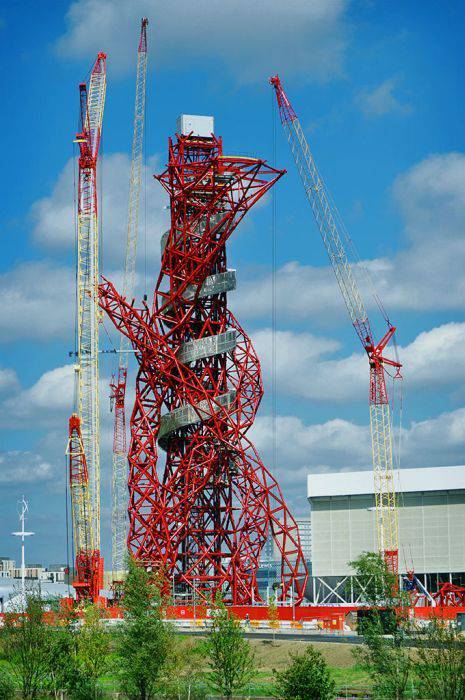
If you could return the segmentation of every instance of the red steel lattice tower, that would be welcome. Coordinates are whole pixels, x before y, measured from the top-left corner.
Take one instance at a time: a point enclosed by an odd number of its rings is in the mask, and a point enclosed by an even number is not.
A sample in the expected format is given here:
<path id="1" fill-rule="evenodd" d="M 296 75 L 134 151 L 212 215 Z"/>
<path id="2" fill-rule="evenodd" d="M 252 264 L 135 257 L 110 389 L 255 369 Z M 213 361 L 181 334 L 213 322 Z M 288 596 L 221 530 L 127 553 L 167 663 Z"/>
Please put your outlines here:
<path id="1" fill-rule="evenodd" d="M 249 339 L 227 306 L 227 294 L 236 287 L 235 272 L 227 268 L 226 242 L 249 209 L 273 186 L 283 173 L 259 159 L 223 155 L 222 140 L 212 135 L 200 137 L 191 132 L 169 140 L 169 161 L 166 171 L 156 178 L 170 195 L 171 227 L 162 238 L 162 261 L 151 309 L 144 301 L 142 308 L 117 293 L 111 282 L 104 280 L 100 288 L 100 302 L 117 328 L 131 340 L 139 363 L 129 451 L 129 547 L 139 561 L 163 573 L 169 585 L 188 596 L 208 600 L 219 591 L 225 601 L 241 605 L 260 600 L 256 579 L 261 550 L 271 534 L 281 554 L 281 599 L 301 601 L 308 578 L 296 524 L 285 503 L 279 485 L 263 464 L 247 433 L 254 420 L 263 392 L 259 361 Z M 157 469 L 160 447 L 164 460 Z"/>

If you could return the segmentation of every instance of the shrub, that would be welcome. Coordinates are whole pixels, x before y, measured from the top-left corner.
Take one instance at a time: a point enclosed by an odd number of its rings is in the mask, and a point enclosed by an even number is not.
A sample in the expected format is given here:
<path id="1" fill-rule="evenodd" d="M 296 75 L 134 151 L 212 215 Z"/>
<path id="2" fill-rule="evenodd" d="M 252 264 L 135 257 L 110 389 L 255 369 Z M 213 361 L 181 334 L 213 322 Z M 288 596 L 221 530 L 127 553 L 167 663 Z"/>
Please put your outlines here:
<path id="1" fill-rule="evenodd" d="M 10 700 L 14 697 L 15 691 L 15 685 L 12 677 L 10 673 L 1 667 L 0 672 L 0 700 Z"/>
<path id="2" fill-rule="evenodd" d="M 291 664 L 283 671 L 275 673 L 275 688 L 274 695 L 285 700 L 330 700 L 335 697 L 335 683 L 331 678 L 329 669 L 321 653 L 310 644 L 304 653 L 291 655 Z"/>

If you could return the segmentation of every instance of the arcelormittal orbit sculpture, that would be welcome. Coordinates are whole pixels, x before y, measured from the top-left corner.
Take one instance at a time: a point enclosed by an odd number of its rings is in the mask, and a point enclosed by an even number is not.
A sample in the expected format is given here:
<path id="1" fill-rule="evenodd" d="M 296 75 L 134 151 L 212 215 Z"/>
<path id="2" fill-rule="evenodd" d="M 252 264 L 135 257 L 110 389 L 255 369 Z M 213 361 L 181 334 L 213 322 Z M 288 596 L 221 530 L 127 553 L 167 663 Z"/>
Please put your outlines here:
<path id="1" fill-rule="evenodd" d="M 163 235 L 161 267 L 151 308 L 144 302 L 141 309 L 117 293 L 111 282 L 105 280 L 100 288 L 100 303 L 118 329 L 129 337 L 139 362 L 135 404 L 131 418 L 131 439 L 129 453 L 129 550 L 148 567 L 160 570 L 176 591 L 208 600 L 219 591 L 224 600 L 235 604 L 249 604 L 260 599 L 256 580 L 261 550 L 271 533 L 281 554 L 281 599 L 302 600 L 307 574 L 295 522 L 285 504 L 279 485 L 262 463 L 247 433 L 253 422 L 263 394 L 260 366 L 250 340 L 227 306 L 227 294 L 236 288 L 235 271 L 227 269 L 226 242 L 246 213 L 284 174 L 259 159 L 223 155 L 221 140 L 213 135 L 213 118 L 193 117 L 191 131 L 186 125 L 188 118 L 183 116 L 175 144 L 170 138 L 168 169 L 157 178 L 170 196 L 171 228 Z M 160 449 L 166 460 L 156 470 Z"/>

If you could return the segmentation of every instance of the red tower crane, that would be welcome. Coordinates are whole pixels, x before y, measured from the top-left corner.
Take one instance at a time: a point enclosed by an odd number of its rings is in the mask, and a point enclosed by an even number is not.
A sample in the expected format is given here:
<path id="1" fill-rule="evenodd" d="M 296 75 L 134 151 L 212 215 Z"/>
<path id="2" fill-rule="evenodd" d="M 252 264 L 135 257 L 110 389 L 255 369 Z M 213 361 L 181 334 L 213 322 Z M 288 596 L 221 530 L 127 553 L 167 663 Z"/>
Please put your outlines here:
<path id="1" fill-rule="evenodd" d="M 288 140 L 297 169 L 319 230 L 355 331 L 367 355 L 370 375 L 369 396 L 377 533 L 379 551 L 383 554 L 390 571 L 398 572 L 398 532 L 396 495 L 393 476 L 393 454 L 390 411 L 385 374 L 385 365 L 393 367 L 399 377 L 401 364 L 385 356 L 384 352 L 396 329 L 386 318 L 388 328 L 384 336 L 376 343 L 365 306 L 352 269 L 339 229 L 339 217 L 320 174 L 297 116 L 284 90 L 278 74 L 269 80 L 275 91 L 281 122 Z"/>

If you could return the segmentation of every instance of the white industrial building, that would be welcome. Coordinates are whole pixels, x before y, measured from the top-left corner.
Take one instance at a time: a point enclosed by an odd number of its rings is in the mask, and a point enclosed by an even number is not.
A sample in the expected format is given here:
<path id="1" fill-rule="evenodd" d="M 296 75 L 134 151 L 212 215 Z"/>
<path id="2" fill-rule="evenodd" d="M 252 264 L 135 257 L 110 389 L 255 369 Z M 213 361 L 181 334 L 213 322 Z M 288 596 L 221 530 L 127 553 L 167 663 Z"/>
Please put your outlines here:
<path id="1" fill-rule="evenodd" d="M 438 581 L 448 581 L 465 586 L 465 466 L 404 469 L 394 473 L 398 505 L 399 541 L 399 573 L 413 569 L 428 590 L 436 591 Z M 348 563 L 363 552 L 377 550 L 375 501 L 372 471 L 334 473 L 312 474 L 308 475 L 308 499 L 310 504 L 311 516 L 313 598 L 315 602 L 342 602 L 347 600 L 352 571 Z"/>

